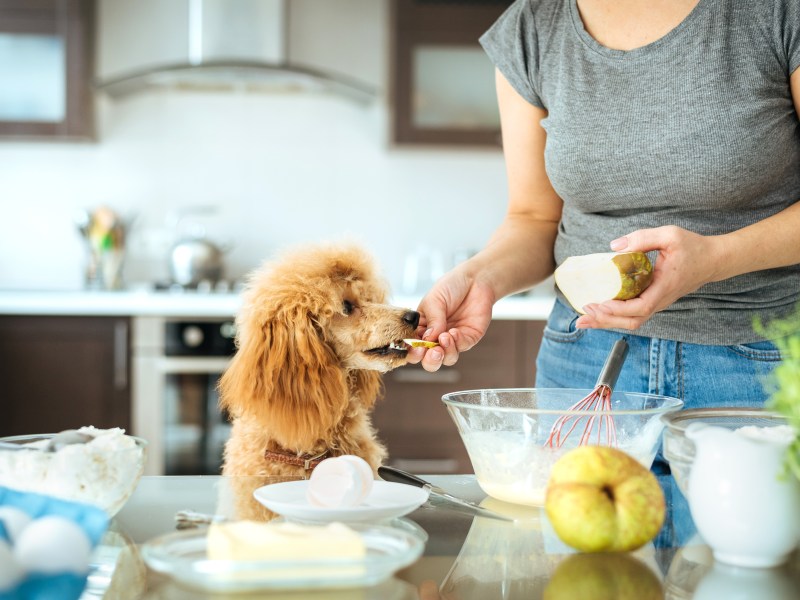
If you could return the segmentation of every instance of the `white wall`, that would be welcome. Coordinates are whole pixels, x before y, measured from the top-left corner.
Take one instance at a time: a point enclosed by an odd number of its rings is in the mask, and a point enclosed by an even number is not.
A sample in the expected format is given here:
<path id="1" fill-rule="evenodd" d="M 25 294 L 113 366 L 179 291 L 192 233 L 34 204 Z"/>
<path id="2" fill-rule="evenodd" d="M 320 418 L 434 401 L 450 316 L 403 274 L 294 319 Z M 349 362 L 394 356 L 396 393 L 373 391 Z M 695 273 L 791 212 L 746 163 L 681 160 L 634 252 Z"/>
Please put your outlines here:
<path id="1" fill-rule="evenodd" d="M 211 238 L 233 244 L 227 257 L 229 275 L 239 277 L 281 245 L 351 235 L 373 251 L 396 290 L 401 282 L 404 256 L 423 243 L 448 255 L 460 248 L 480 248 L 504 214 L 507 190 L 500 150 L 419 149 L 392 148 L 388 141 L 387 115 L 383 101 L 366 108 L 335 96 L 153 92 L 113 102 L 103 99 L 99 106 L 100 131 L 97 143 L 0 142 L 0 289 L 80 289 L 83 284 L 84 245 L 73 223 L 76 211 L 104 204 L 136 218 L 129 239 L 125 278 L 130 283 L 167 278 L 166 258 L 174 229 L 168 224 L 176 209 L 194 205 L 213 205 L 219 208 L 215 219 L 205 220 Z"/>

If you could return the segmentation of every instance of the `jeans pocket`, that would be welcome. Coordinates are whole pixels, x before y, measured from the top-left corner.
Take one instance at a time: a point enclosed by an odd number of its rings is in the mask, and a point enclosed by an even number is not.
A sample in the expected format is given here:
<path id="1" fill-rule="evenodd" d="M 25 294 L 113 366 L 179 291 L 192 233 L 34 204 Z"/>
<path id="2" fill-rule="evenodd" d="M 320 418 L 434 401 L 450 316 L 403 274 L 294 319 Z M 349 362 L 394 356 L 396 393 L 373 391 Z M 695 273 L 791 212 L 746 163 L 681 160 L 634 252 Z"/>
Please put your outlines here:
<path id="1" fill-rule="evenodd" d="M 544 339 L 559 343 L 568 343 L 577 341 L 585 335 L 586 330 L 576 328 L 575 323 L 580 315 L 558 298 L 556 300 L 543 332 Z"/>
<path id="2" fill-rule="evenodd" d="M 780 352 L 775 344 L 770 341 L 760 341 L 755 343 L 733 345 L 728 346 L 729 350 L 748 359 L 756 361 L 773 362 L 777 362 L 781 361 L 781 357 Z"/>

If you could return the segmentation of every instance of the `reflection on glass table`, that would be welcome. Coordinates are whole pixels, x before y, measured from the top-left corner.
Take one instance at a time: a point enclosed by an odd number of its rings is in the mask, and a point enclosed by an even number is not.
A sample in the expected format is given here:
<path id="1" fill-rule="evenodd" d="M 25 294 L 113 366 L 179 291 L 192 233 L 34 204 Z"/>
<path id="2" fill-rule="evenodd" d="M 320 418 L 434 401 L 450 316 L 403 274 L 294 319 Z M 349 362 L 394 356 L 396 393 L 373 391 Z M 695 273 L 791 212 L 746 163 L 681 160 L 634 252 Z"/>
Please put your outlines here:
<path id="1" fill-rule="evenodd" d="M 426 504 L 401 519 L 405 531 L 425 530 L 424 553 L 417 561 L 376 585 L 354 589 L 305 591 L 302 598 L 335 598 L 448 600 L 540 598 L 593 598 L 604 589 L 613 590 L 616 598 L 730 598 L 730 590 L 737 590 L 759 600 L 778 600 L 800 597 L 800 554 L 796 553 L 785 567 L 770 570 L 736 569 L 715 564 L 709 550 L 696 533 L 686 502 L 670 475 L 658 476 L 667 501 L 668 513 L 663 529 L 654 541 L 632 553 L 606 554 L 578 554 L 559 541 L 540 508 L 508 504 L 486 497 L 472 475 L 425 476 L 453 494 L 514 517 L 514 523 L 476 517 L 438 505 Z M 135 493 L 114 521 L 114 528 L 140 547 L 150 539 L 175 531 L 175 514 L 184 509 L 231 520 L 236 518 L 267 519 L 275 517 L 253 498 L 252 491 L 273 481 L 259 478 L 204 477 L 143 477 Z M 144 589 L 131 596 L 151 599 L 223 597 L 191 588 L 148 569 Z M 273 593 L 268 598 L 297 598 L 297 591 Z M 262 597 L 237 594 L 237 598 Z"/>

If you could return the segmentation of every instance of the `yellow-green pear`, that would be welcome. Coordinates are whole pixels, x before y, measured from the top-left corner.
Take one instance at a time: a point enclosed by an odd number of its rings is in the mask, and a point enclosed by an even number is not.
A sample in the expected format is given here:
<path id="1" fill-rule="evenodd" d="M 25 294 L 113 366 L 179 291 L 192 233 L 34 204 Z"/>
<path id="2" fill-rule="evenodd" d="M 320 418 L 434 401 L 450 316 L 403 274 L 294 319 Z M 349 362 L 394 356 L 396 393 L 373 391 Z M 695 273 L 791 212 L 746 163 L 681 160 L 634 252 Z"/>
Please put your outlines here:
<path id="1" fill-rule="evenodd" d="M 630 555 L 618 553 L 606 553 L 602 554 L 577 554 L 569 556 L 559 563 L 544 590 L 543 596 L 544 600 L 660 600 L 664 597 L 662 585 L 655 573 L 644 563 Z"/>
<path id="2" fill-rule="evenodd" d="M 563 542 L 576 549 L 584 552 L 629 551 L 640 547 L 654 538 L 663 524 L 666 510 L 663 492 L 655 476 L 636 460 L 621 450 L 603 446 L 581 446 L 566 453 L 552 467 L 545 498 L 546 514 L 556 532 Z"/>

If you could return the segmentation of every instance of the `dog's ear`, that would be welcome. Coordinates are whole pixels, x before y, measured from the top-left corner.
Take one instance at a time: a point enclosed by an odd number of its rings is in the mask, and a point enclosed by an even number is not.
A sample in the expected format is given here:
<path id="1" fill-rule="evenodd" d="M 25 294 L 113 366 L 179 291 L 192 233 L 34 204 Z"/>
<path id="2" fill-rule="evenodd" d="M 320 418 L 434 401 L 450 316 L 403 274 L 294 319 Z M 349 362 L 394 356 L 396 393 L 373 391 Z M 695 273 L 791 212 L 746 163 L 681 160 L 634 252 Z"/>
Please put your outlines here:
<path id="1" fill-rule="evenodd" d="M 303 450 L 310 447 L 342 419 L 348 403 L 348 394 L 346 378 L 333 351 L 324 341 L 313 318 L 299 307 L 293 311 L 285 307 L 265 323 L 260 323 L 240 338 L 240 346 L 220 381 L 220 404 L 234 416 L 248 416 L 257 420 L 274 439 L 288 450 Z"/>

